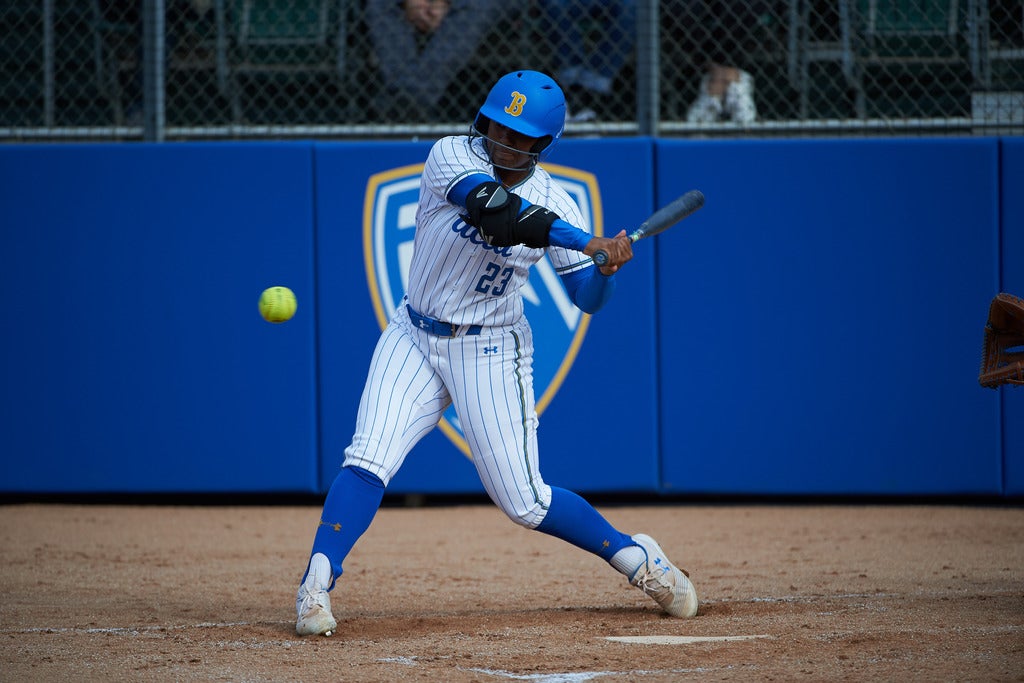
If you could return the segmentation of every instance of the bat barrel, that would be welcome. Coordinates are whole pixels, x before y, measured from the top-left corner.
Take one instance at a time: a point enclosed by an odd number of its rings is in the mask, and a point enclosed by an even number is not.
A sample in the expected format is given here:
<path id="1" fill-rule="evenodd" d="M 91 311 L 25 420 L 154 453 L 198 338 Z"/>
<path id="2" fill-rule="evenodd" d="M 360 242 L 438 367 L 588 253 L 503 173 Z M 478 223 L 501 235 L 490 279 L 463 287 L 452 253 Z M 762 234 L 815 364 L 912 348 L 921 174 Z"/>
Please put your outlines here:
<path id="1" fill-rule="evenodd" d="M 627 236 L 633 244 L 643 238 L 659 234 L 704 206 L 705 198 L 701 190 L 690 190 L 653 214 L 635 230 Z M 600 250 L 591 257 L 598 267 L 606 265 L 610 259 L 606 251 Z"/>

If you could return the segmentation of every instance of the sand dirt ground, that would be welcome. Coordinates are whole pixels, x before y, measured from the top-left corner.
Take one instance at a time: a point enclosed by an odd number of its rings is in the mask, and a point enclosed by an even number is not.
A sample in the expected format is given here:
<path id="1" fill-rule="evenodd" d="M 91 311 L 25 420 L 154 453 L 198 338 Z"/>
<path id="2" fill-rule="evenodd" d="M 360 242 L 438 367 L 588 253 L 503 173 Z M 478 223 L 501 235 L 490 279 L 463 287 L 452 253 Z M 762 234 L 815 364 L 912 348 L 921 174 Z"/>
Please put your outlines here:
<path id="1" fill-rule="evenodd" d="M 937 505 L 716 505 L 598 506 L 622 531 L 650 533 L 691 576 L 703 602 L 699 616 L 688 621 L 669 618 L 601 560 L 547 536 L 515 526 L 489 505 L 382 509 L 349 558 L 332 599 L 340 627 L 333 637 L 298 638 L 294 633 L 294 595 L 320 513 L 319 506 L 149 506 L 34 504 L 0 505 L 0 681 L 402 681 L 574 683 L 588 681 L 774 680 L 779 681 L 1024 681 L 1024 510 L 1013 507 Z M 608 638 L 655 639 L 657 643 L 625 642 Z"/>

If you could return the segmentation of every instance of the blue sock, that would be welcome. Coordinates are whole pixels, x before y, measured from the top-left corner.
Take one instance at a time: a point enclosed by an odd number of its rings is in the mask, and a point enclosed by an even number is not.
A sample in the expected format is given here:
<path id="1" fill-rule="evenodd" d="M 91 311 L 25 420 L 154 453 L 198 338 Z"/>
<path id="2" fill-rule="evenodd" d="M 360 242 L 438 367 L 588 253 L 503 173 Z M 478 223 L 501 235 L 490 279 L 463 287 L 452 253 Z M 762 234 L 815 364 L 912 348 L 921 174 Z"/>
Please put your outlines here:
<path id="1" fill-rule="evenodd" d="M 578 495 L 568 490 L 551 486 L 552 498 L 546 516 L 536 530 L 561 539 L 598 556 L 607 561 L 617 552 L 623 548 L 635 544 L 629 536 L 618 531 L 599 513 L 591 505 Z"/>
<path id="2" fill-rule="evenodd" d="M 322 552 L 331 562 L 333 576 L 329 590 L 333 589 L 335 581 L 343 573 L 342 564 L 355 543 L 368 528 L 382 501 L 385 486 L 381 480 L 370 472 L 357 467 L 343 467 L 332 484 L 326 497 L 319 525 L 314 540 L 311 555 Z"/>

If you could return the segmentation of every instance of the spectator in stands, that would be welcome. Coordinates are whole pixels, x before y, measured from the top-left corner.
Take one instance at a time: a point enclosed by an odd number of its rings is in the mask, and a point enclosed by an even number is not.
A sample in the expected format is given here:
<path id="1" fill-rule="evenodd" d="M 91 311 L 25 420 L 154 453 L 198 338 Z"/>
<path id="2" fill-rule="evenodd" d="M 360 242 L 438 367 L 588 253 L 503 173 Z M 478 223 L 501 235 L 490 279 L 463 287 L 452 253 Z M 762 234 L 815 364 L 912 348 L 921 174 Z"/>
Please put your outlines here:
<path id="1" fill-rule="evenodd" d="M 595 110 L 605 109 L 599 104 L 611 97 L 616 77 L 633 54 L 636 36 L 636 0 L 541 0 L 544 19 L 550 27 L 550 35 L 554 37 L 555 77 L 566 94 L 569 121 L 587 121 L 597 117 Z"/>
<path id="2" fill-rule="evenodd" d="M 754 84 L 751 74 L 734 66 L 711 61 L 706 65 L 706 72 L 701 80 L 698 97 L 690 106 L 687 112 L 687 123 L 711 123 L 723 121 L 730 121 L 741 124 L 753 123 L 757 117 L 757 107 L 753 96 Z"/>
<path id="3" fill-rule="evenodd" d="M 517 4 L 503 0 L 367 0 L 366 19 L 376 58 L 380 80 L 374 103 L 377 115 L 390 122 L 430 122 L 448 114 L 444 109 L 445 94 L 452 80 L 472 59 L 491 28 Z"/>
<path id="4" fill-rule="evenodd" d="M 752 124 L 757 118 L 753 76 L 745 67 L 756 53 L 765 21 L 771 17 L 773 0 L 755 0 L 739 3 L 728 0 L 665 0 L 661 5 L 661 14 L 668 42 L 677 42 L 680 49 L 688 53 L 689 61 L 698 67 L 700 75 L 697 96 L 687 109 L 686 120 L 693 123 L 735 122 L 741 124 Z"/>

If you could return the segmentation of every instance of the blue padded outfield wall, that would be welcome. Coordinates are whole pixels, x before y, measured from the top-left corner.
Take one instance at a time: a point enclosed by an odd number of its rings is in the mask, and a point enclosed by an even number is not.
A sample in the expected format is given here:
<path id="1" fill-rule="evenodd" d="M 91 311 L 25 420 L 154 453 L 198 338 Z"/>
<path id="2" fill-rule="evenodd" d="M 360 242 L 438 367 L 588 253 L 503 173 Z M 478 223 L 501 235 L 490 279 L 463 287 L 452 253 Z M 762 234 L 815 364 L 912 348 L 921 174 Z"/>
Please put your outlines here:
<path id="1" fill-rule="evenodd" d="M 705 191 L 707 206 L 670 232 L 639 244 L 609 306 L 591 318 L 564 309 L 557 281 L 542 267 L 532 276 L 527 309 L 539 341 L 536 386 L 541 413 L 541 460 L 546 481 L 585 492 L 734 495 L 1024 495 L 1024 388 L 983 389 L 976 382 L 989 301 L 1000 290 L 1024 296 L 1024 138 L 691 141 L 632 139 L 563 140 L 547 165 L 606 236 L 638 222 L 687 188 Z M 402 292 L 409 253 L 418 175 L 429 142 L 0 145 L 0 222 L 4 246 L 0 270 L 5 312 L 0 340 L 0 493 L 324 493 L 344 456 L 375 339 Z M 482 493 L 453 413 L 412 452 L 389 490 L 394 493 Z M 258 317 L 257 298 L 270 285 L 289 285 L 299 297 L 293 320 L 275 326 Z"/>
<path id="2" fill-rule="evenodd" d="M 3 433 L 0 488 L 7 491 L 200 491 L 311 490 L 319 486 L 316 462 L 317 438 L 313 238 L 313 157 L 311 145 L 57 145 L 0 147 L 0 216 L 3 222 L 2 290 L 7 301 L 0 344 L 0 423 Z M 287 282 L 302 302 L 292 322 L 271 328 L 257 313 L 257 298 L 265 285 Z"/>

